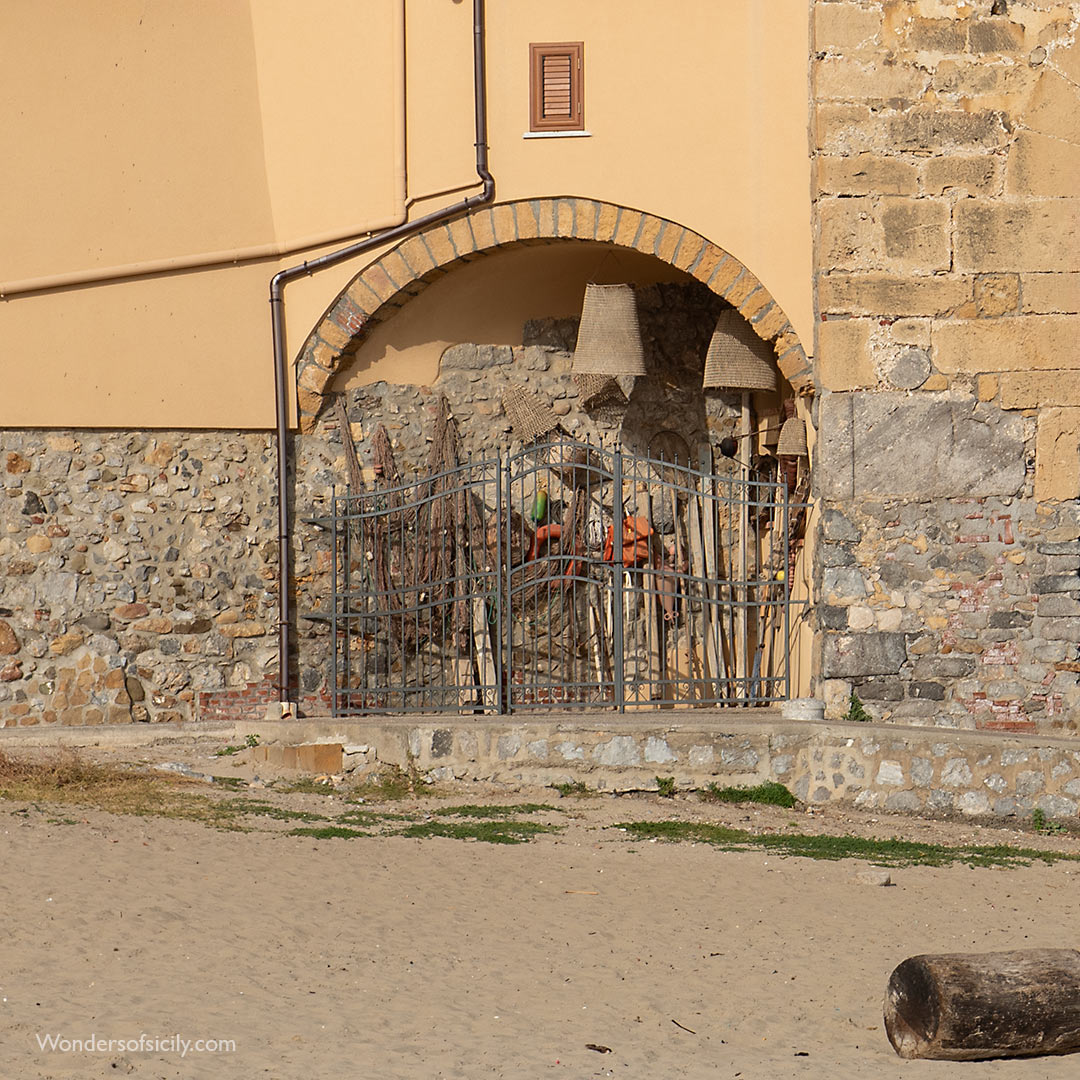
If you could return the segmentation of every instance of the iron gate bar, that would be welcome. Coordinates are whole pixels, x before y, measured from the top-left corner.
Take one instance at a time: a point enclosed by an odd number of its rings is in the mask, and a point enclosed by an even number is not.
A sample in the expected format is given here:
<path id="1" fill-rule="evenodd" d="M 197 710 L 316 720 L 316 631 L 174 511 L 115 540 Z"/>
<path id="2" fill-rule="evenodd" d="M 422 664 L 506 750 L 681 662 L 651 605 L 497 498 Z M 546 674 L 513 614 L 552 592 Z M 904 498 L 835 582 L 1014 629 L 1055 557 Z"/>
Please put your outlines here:
<path id="1" fill-rule="evenodd" d="M 333 714 L 421 712 L 508 712 L 557 708 L 666 708 L 690 705 L 754 706 L 784 699 L 791 693 L 791 509 L 809 505 L 792 502 L 784 480 L 715 474 L 711 449 L 703 446 L 695 467 L 564 439 L 530 446 L 509 457 L 486 457 L 369 492 L 331 493 L 330 541 L 334 552 L 330 622 Z"/>

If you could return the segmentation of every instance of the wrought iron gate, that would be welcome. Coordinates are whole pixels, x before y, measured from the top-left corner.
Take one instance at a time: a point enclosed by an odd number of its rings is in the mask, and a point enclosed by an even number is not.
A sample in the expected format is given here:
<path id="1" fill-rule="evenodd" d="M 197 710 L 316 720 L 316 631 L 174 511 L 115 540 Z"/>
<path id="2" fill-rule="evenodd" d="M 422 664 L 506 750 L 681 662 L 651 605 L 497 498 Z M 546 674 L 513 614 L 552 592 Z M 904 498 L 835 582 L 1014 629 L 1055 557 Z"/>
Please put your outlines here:
<path id="1" fill-rule="evenodd" d="M 503 713 L 534 709 L 609 708 L 620 710 L 699 705 L 754 706 L 785 699 L 790 691 L 792 512 L 806 505 L 792 503 L 783 481 L 715 474 L 710 448 L 702 447 L 695 467 L 566 440 L 534 445 L 509 458 L 487 458 L 377 491 L 334 495 L 330 524 L 335 563 L 330 621 L 334 715 L 414 712 Z"/>

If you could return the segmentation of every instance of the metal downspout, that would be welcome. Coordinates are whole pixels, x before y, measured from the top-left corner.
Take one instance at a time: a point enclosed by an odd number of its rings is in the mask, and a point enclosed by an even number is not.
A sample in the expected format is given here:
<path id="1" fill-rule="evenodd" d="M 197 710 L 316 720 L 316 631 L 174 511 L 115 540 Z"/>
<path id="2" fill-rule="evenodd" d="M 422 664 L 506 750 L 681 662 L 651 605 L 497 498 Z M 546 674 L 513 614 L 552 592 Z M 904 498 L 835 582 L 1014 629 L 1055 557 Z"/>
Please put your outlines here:
<path id="1" fill-rule="evenodd" d="M 279 627 L 278 637 L 279 679 L 279 702 L 290 703 L 288 637 L 292 619 L 290 581 L 291 567 L 288 526 L 288 364 L 286 354 L 283 293 L 285 285 L 298 278 L 338 264 L 372 249 L 386 245 L 435 224 L 492 201 L 495 193 L 495 182 L 488 168 L 486 80 L 485 75 L 485 23 L 484 0 L 473 0 L 473 59 L 474 79 L 476 172 L 483 185 L 481 192 L 452 205 L 373 235 L 336 251 L 278 272 L 271 280 L 270 289 L 275 389 L 277 455 Z"/>

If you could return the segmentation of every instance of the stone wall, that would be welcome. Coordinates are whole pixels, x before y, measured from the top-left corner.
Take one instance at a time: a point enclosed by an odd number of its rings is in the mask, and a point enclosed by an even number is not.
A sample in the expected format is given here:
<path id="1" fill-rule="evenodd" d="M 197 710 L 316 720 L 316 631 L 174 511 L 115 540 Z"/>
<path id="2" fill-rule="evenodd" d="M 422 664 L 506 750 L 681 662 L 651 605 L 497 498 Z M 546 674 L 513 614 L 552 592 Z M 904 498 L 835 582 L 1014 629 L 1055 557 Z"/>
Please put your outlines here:
<path id="1" fill-rule="evenodd" d="M 346 729 L 328 724 L 262 728 L 264 739 L 289 739 L 287 732 L 303 730 L 306 738 L 329 738 L 366 746 L 369 759 L 422 769 L 436 780 L 475 779 L 542 785 L 580 782 L 600 791 L 657 790 L 657 777 L 672 777 L 680 790 L 779 781 L 807 804 L 851 805 L 886 811 L 973 815 L 1003 818 L 1026 817 L 1038 808 L 1048 817 L 1076 818 L 1080 804 L 1080 751 L 1070 739 L 996 733 L 923 731 L 868 724 L 821 724 L 745 719 L 728 712 L 724 724 L 697 725 L 692 714 L 651 726 L 642 720 L 605 726 L 595 718 L 542 720 L 487 719 L 453 727 L 436 727 L 423 723 L 350 721 Z"/>
<path id="2" fill-rule="evenodd" d="M 1080 721 L 1077 642 L 1080 638 L 1080 519 L 1080 250 L 1075 241 L 1080 212 L 1080 49 L 1076 42 L 1080 3 L 947 3 L 942 0 L 819 2 L 815 3 L 813 60 L 818 398 L 815 473 L 824 511 L 817 566 L 821 693 L 838 717 L 854 689 L 875 718 L 951 726 L 1076 729 Z"/>
<path id="3" fill-rule="evenodd" d="M 0 509 L 0 725 L 166 722 L 193 719 L 197 693 L 242 693 L 276 669 L 277 555 L 273 441 L 268 435 L 203 432 L 6 431 L 0 449 L 3 488 Z M 296 550 L 297 600 L 309 609 L 316 603 L 329 562 L 301 531 Z M 310 477 L 311 495 L 321 498 L 333 479 L 341 454 L 329 455 L 322 440 L 312 439 L 301 451 L 300 473 Z M 306 674 L 304 686 L 315 691 L 319 684 Z"/>

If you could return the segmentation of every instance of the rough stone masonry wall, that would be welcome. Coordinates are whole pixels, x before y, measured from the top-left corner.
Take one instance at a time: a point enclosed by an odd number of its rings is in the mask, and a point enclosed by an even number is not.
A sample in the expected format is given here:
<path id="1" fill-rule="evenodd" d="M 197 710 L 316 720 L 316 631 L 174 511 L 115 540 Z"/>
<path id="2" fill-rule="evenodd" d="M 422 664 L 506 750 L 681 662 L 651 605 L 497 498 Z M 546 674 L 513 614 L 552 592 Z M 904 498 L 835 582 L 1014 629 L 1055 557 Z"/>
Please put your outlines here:
<path id="1" fill-rule="evenodd" d="M 262 702 L 276 697 L 265 676 L 276 671 L 277 555 L 273 440 L 268 435 L 212 432 L 111 432 L 105 431 L 4 431 L 0 445 L 0 726 L 180 721 L 197 718 L 197 694 L 221 695 L 234 715 L 263 713 Z M 296 603 L 310 611 L 325 580 L 330 558 L 302 532 L 296 537 Z M 316 438 L 299 447 L 298 472 L 313 497 L 323 498 L 337 474 L 341 459 Z M 307 692 L 319 689 L 315 676 L 303 669 L 300 676 Z"/>
<path id="2" fill-rule="evenodd" d="M 1050 730 L 1080 728 L 1080 548 L 1076 499 L 1080 493 L 1080 195 L 1080 48 L 1076 42 L 1080 3 L 819 0 L 814 6 L 813 98 L 819 445 L 815 468 L 824 510 L 817 569 L 823 642 L 819 686 L 833 717 L 842 714 L 853 689 L 876 718 L 947 726 Z"/>

